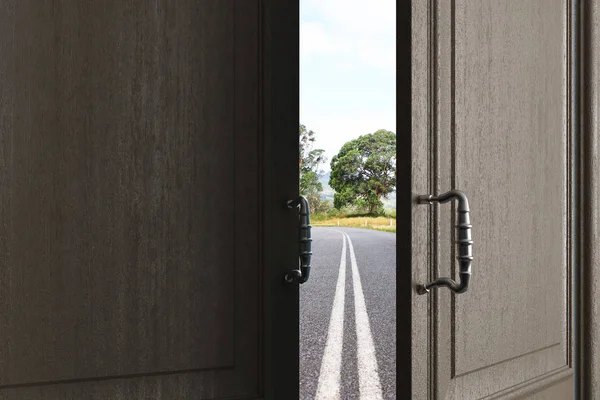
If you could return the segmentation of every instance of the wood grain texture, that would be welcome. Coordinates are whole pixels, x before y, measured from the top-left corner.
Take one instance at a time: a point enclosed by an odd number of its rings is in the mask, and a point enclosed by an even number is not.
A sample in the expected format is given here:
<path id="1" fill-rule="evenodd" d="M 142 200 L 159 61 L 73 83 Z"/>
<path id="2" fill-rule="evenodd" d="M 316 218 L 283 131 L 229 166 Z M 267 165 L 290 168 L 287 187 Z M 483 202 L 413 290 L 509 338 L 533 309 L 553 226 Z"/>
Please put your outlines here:
<path id="1" fill-rule="evenodd" d="M 572 376 L 558 383 L 546 388 L 542 389 L 534 394 L 529 394 L 519 397 L 519 399 L 526 400 L 562 400 L 573 399 L 573 393 L 574 377 Z"/>
<path id="2" fill-rule="evenodd" d="M 455 61 L 451 54 L 455 41 L 454 2 L 440 2 L 430 10 L 431 37 L 432 41 L 431 60 L 431 73 L 432 86 L 430 102 L 432 111 L 432 157 L 433 161 L 431 193 L 443 193 L 455 186 L 455 172 L 453 168 L 453 146 L 455 109 L 454 94 L 454 79 Z M 431 297 L 433 314 L 431 319 L 432 329 L 431 348 L 436 349 L 432 358 L 432 380 L 437 383 L 433 384 L 432 398 L 442 398 L 448 392 L 451 382 L 448 378 L 452 369 L 452 355 L 448 353 L 452 348 L 452 330 L 453 316 L 448 307 L 453 304 L 453 295 L 447 290 L 440 290 Z M 455 208 L 453 204 L 437 204 L 432 209 L 432 226 L 431 251 L 434 255 L 431 259 L 432 278 L 452 276 L 456 279 L 453 246 L 449 245 L 453 240 Z"/>
<path id="3" fill-rule="evenodd" d="M 0 398 L 39 399 L 70 398 L 158 399 L 257 396 L 259 391 L 260 255 L 259 212 L 260 205 L 258 152 L 259 140 L 259 2 L 211 0 L 166 2 L 116 1 L 5 1 L 0 2 L 1 51 L 0 72 L 0 314 Z"/>
<path id="4" fill-rule="evenodd" d="M 580 111 L 582 144 L 580 149 L 582 157 L 581 169 L 582 177 L 580 181 L 581 197 L 579 218 L 581 229 L 580 275 L 581 279 L 580 316 L 579 379 L 581 399 L 600 399 L 600 305 L 598 301 L 600 294 L 600 233 L 599 225 L 600 187 L 599 173 L 600 169 L 600 143 L 598 139 L 600 132 L 599 115 L 600 95 L 599 87 L 600 83 L 598 67 L 600 63 L 600 4 L 594 0 L 582 2 L 582 14 L 581 45 L 582 49 L 580 86 L 582 103 Z"/>
<path id="5" fill-rule="evenodd" d="M 261 128 L 264 138 L 261 145 L 262 189 L 264 196 L 262 200 L 263 224 L 261 240 L 263 247 L 262 269 L 264 273 L 265 328 L 264 332 L 265 370 L 264 398 L 274 400 L 299 398 L 299 330 L 299 285 L 288 285 L 283 280 L 284 275 L 298 266 L 298 213 L 286 207 L 286 202 L 297 197 L 299 193 L 299 153 L 298 138 L 299 116 L 300 15 L 299 0 L 262 0 L 261 25 L 261 110 Z"/>
<path id="6" fill-rule="evenodd" d="M 571 76 L 572 10 L 570 1 L 499 2 L 485 1 L 475 3 L 457 0 L 452 2 L 428 3 L 428 31 L 429 64 L 428 97 L 429 131 L 430 188 L 437 193 L 454 188 L 465 190 L 471 203 L 474 240 L 473 278 L 467 293 L 452 297 L 446 290 L 429 294 L 433 321 L 429 326 L 429 398 L 464 399 L 494 398 L 502 399 L 526 396 L 556 383 L 560 388 L 555 393 L 564 393 L 565 379 L 572 375 L 572 310 L 571 204 L 572 126 Z M 455 251 L 451 245 L 454 239 L 454 208 L 442 204 L 431 213 L 429 227 L 436 231 L 430 235 L 431 275 L 456 277 Z"/>
<path id="7" fill-rule="evenodd" d="M 423 142 L 416 146 L 417 151 L 413 154 L 413 143 L 417 141 L 413 134 L 419 126 L 419 137 L 426 137 L 423 121 L 424 114 L 415 105 L 426 100 L 426 96 L 418 95 L 413 96 L 413 88 L 420 88 L 420 94 L 425 86 L 418 79 L 422 79 L 426 58 L 420 50 L 419 43 L 424 44 L 417 32 L 428 27 L 424 23 L 419 10 L 414 8 L 415 4 L 411 2 L 397 2 L 396 9 L 397 42 L 396 47 L 397 68 L 396 79 L 396 128 L 398 144 L 396 149 L 397 155 L 397 203 L 398 219 L 404 222 L 397 227 L 396 240 L 396 319 L 397 323 L 396 374 L 396 392 L 399 397 L 416 398 L 415 393 L 425 393 L 427 386 L 426 337 L 421 335 L 426 317 L 425 302 L 421 301 L 421 309 L 417 312 L 413 310 L 413 301 L 417 300 L 414 291 L 415 284 L 427 271 L 421 267 L 418 273 L 414 268 L 408 268 L 409 265 L 419 265 L 420 259 L 413 261 L 413 226 L 420 221 L 413 221 L 413 212 L 417 210 L 414 200 L 415 192 L 421 190 L 421 185 L 413 189 L 413 165 L 425 165 L 426 155 L 422 154 Z M 421 241 L 415 249 L 427 244 Z M 416 237 L 423 238 L 423 233 Z M 413 70 L 415 66 L 421 67 Z"/>
<path id="8" fill-rule="evenodd" d="M 458 1 L 456 5 L 456 83 L 455 170 L 456 186 L 468 192 L 474 224 L 477 256 L 473 286 L 468 296 L 456 296 L 456 371 L 458 375 L 564 342 L 566 325 L 567 231 L 566 227 L 567 149 L 568 138 L 566 97 L 567 89 L 567 20 L 564 0 L 524 3 L 478 2 L 476 7 L 469 2 Z"/>
<path id="9" fill-rule="evenodd" d="M 479 3 L 482 8 L 457 2 L 456 19 L 456 159 L 455 163 L 456 185 L 469 192 L 477 244 L 476 276 L 470 296 L 455 298 L 455 372 L 460 389 L 476 398 L 537 377 L 562 367 L 567 363 L 570 344 L 568 332 L 571 310 L 569 301 L 570 275 L 567 198 L 568 190 L 569 141 L 568 72 L 568 7 L 565 1 L 521 3 Z M 486 385 L 477 385 L 487 376 Z"/>
<path id="10" fill-rule="evenodd" d="M 429 332 L 429 298 L 417 294 L 416 287 L 429 279 L 429 266 L 431 259 L 429 252 L 430 233 L 429 218 L 429 211 L 427 207 L 416 203 L 416 197 L 430 192 L 430 167 L 429 163 L 430 141 L 430 111 L 428 106 L 430 78 L 430 65 L 428 31 L 428 8 L 426 2 L 412 2 L 411 19 L 412 24 L 411 45 L 411 92 L 399 92 L 397 96 L 406 96 L 410 93 L 411 105 L 410 110 L 411 120 L 410 139 L 402 135 L 403 129 L 398 129 L 399 152 L 398 165 L 399 186 L 402 178 L 405 186 L 411 190 L 403 192 L 411 194 L 410 209 L 406 203 L 397 210 L 409 210 L 411 214 L 406 217 L 410 224 L 403 225 L 403 229 L 410 229 L 409 234 L 399 230 L 397 234 L 397 240 L 402 243 L 410 243 L 410 247 L 399 247 L 398 260 L 400 270 L 411 265 L 411 299 L 397 308 L 399 313 L 408 312 L 406 304 L 410 305 L 411 322 L 410 327 L 410 355 L 411 375 L 410 388 L 398 386 L 399 398 L 427 399 L 431 390 Z M 398 340 L 398 358 L 405 354 L 400 347 L 403 343 Z M 403 365 L 398 367 L 399 372 L 406 369 L 406 358 Z M 398 278 L 398 288 L 402 287 L 400 278 Z M 400 109 L 398 114 L 408 112 Z M 402 272 L 398 270 L 398 277 L 402 276 Z M 410 163 L 401 162 L 410 159 Z M 401 263 L 403 259 L 410 262 Z M 399 196 L 403 191 L 398 189 Z M 403 329 L 399 324 L 398 329 Z"/>

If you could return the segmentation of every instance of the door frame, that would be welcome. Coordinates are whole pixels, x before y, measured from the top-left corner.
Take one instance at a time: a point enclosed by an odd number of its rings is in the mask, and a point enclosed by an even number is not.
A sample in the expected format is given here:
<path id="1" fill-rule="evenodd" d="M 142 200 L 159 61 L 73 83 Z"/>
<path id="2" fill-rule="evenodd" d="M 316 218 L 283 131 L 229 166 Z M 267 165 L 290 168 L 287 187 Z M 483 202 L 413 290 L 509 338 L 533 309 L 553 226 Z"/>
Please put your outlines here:
<path id="1" fill-rule="evenodd" d="M 296 198 L 299 193 L 299 150 L 298 139 L 299 117 L 299 45 L 300 25 L 299 0 L 258 0 L 260 36 L 259 41 L 259 80 L 260 84 L 257 105 L 260 118 L 259 129 L 262 134 L 262 142 L 259 146 L 262 178 L 257 184 L 261 187 L 262 198 L 261 233 L 263 246 L 261 264 L 256 267 L 263 275 L 263 309 L 261 342 L 263 358 L 263 364 L 256 367 L 264 374 L 259 381 L 263 386 L 259 391 L 267 399 L 293 399 L 299 397 L 299 286 L 295 284 L 286 284 L 283 278 L 286 272 L 298 267 L 298 214 L 284 206 L 287 200 Z"/>
<path id="2" fill-rule="evenodd" d="M 572 74 L 575 104 L 572 119 L 578 143 L 575 184 L 578 211 L 575 216 L 575 290 L 573 294 L 575 307 L 574 336 L 574 349 L 571 359 L 576 371 L 576 398 L 587 399 L 600 392 L 600 289 L 600 180 L 600 47 L 600 0 L 566 0 L 577 6 L 575 13 L 576 29 L 574 41 L 576 71 Z M 426 224 L 421 214 L 415 214 L 415 198 L 422 187 L 427 190 L 426 177 L 413 180 L 413 171 L 427 175 L 427 167 L 413 164 L 413 151 L 427 144 L 422 131 L 417 131 L 418 123 L 429 116 L 418 115 L 414 112 L 426 93 L 420 93 L 419 77 L 413 76 L 412 71 L 423 59 L 415 56 L 420 45 L 413 30 L 426 28 L 418 18 L 420 1 L 405 2 L 398 0 L 397 4 L 397 128 L 397 210 L 399 223 L 397 229 L 397 305 L 397 393 L 416 395 L 424 392 L 431 393 L 427 368 L 412 363 L 415 358 L 426 356 L 428 344 L 415 342 L 413 333 L 428 331 L 428 321 L 422 321 L 415 316 L 433 310 L 424 310 L 424 302 L 415 301 L 416 285 L 428 277 L 418 276 L 412 266 L 416 261 L 411 249 L 416 242 L 429 239 Z"/>
<path id="3" fill-rule="evenodd" d="M 413 300 L 414 282 L 412 267 L 413 223 L 413 199 L 414 195 L 412 185 L 412 151 L 413 139 L 413 89 L 412 76 L 413 56 L 412 52 L 413 6 L 412 1 L 396 0 L 396 41 L 396 92 L 397 174 L 396 206 L 397 220 L 403 222 L 397 224 L 396 237 L 396 334 L 397 338 L 396 353 L 396 392 L 411 395 L 420 389 L 424 389 L 423 384 L 427 379 L 427 375 L 420 377 L 418 371 L 413 372 L 413 330 L 424 327 L 418 320 L 413 322 Z"/>
<path id="4" fill-rule="evenodd" d="M 600 102 L 600 74 L 598 68 L 600 64 L 600 0 L 579 0 L 579 22 L 579 62 L 577 86 L 579 90 L 578 125 L 581 137 L 581 145 L 579 150 L 580 164 L 579 200 L 578 204 L 580 211 L 578 216 L 580 239 L 578 244 L 580 249 L 577 260 L 580 267 L 578 273 L 579 283 L 577 292 L 579 317 L 576 355 L 578 395 L 579 398 L 593 398 L 600 390 L 600 303 L 600 244 L 600 213 L 598 209 L 600 205 L 600 141 L 598 137 L 600 130 L 599 112 Z"/>

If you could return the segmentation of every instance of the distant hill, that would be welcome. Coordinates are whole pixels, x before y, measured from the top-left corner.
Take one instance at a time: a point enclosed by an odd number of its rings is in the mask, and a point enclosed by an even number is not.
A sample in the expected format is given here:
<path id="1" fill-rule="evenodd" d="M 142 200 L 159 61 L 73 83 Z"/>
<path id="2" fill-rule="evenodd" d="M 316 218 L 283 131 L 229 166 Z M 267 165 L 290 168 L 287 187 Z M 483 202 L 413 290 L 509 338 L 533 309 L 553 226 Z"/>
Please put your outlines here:
<path id="1" fill-rule="evenodd" d="M 328 183 L 330 178 L 331 171 L 328 171 L 321 176 L 319 180 L 323 187 L 321 199 L 326 200 L 333 202 L 335 191 L 330 187 Z M 390 194 L 388 199 L 383 199 L 383 204 L 386 209 L 391 209 L 396 210 L 396 193 L 395 191 Z"/>

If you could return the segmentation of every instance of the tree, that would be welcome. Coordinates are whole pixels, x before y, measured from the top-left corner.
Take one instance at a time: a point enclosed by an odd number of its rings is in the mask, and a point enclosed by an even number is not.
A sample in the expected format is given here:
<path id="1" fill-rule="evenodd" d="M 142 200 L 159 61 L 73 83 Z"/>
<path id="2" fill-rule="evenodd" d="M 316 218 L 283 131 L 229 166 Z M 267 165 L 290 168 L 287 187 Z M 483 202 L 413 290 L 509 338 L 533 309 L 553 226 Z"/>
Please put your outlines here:
<path id="1" fill-rule="evenodd" d="M 315 138 L 315 134 L 312 130 L 308 131 L 304 125 L 300 125 L 299 129 L 300 147 L 300 157 L 299 161 L 300 169 L 300 193 L 308 199 L 312 214 L 323 210 L 323 205 L 321 199 L 321 193 L 323 189 L 322 185 L 319 179 L 323 172 L 318 169 L 320 165 L 326 162 L 323 149 L 313 149 L 313 145 Z"/>
<path id="2" fill-rule="evenodd" d="M 346 206 L 354 206 L 372 213 L 382 211 L 383 205 L 381 198 L 386 198 L 396 187 L 396 137 L 395 133 L 385 130 L 379 130 L 371 134 L 367 134 L 345 143 L 337 155 L 331 159 L 331 173 L 329 184 L 336 192 L 334 196 L 334 208 L 340 209 Z"/>

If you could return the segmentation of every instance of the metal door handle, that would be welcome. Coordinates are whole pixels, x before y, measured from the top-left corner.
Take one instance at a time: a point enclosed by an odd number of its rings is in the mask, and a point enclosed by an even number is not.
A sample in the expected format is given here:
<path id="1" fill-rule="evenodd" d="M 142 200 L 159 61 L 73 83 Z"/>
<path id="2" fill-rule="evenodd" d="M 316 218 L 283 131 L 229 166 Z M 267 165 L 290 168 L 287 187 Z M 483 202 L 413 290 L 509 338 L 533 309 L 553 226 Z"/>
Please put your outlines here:
<path id="1" fill-rule="evenodd" d="M 289 200 L 286 204 L 289 209 L 300 207 L 299 214 L 299 255 L 300 267 L 291 271 L 285 275 L 285 281 L 289 283 L 297 282 L 301 284 L 306 282 L 308 280 L 310 272 L 310 264 L 312 252 L 311 245 L 312 244 L 310 218 L 310 213 L 309 204 L 307 200 L 303 195 L 294 200 Z"/>
<path id="2" fill-rule="evenodd" d="M 467 291 L 471 274 L 471 264 L 473 259 L 472 250 L 471 226 L 469 215 L 469 206 L 467 197 L 461 190 L 452 190 L 438 196 L 430 195 L 419 196 L 417 201 L 421 204 L 433 204 L 433 202 L 445 203 L 454 199 L 458 199 L 457 214 L 457 230 L 458 258 L 460 269 L 460 284 L 449 278 L 439 278 L 435 281 L 420 285 L 417 289 L 419 294 L 423 294 L 428 293 L 431 288 L 445 286 L 456 293 L 463 293 Z"/>

